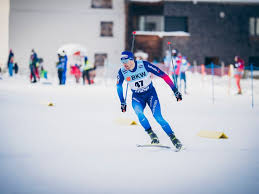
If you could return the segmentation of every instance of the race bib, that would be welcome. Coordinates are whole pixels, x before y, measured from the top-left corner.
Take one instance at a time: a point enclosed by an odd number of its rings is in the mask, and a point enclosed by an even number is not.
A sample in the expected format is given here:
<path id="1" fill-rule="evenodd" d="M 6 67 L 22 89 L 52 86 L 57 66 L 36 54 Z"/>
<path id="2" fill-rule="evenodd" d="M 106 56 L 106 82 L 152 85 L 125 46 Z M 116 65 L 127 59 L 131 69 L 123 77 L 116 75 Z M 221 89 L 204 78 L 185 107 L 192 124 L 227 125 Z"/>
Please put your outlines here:
<path id="1" fill-rule="evenodd" d="M 144 66 L 143 61 L 139 60 L 137 62 L 137 67 L 136 71 L 132 72 L 128 70 L 127 70 L 123 67 L 121 70 L 124 77 L 125 81 L 127 81 L 131 89 L 138 93 L 144 92 L 148 90 L 151 83 L 151 76 L 149 72 L 148 73 Z"/>

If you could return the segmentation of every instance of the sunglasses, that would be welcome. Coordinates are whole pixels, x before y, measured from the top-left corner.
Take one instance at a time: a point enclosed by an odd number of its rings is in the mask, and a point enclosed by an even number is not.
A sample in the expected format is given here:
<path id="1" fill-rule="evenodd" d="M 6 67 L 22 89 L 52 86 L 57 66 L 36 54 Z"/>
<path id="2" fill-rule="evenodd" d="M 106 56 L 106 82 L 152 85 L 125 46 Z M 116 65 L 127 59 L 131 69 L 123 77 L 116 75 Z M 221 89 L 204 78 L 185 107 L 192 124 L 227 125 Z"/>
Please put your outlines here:
<path id="1" fill-rule="evenodd" d="M 131 59 L 127 59 L 121 58 L 121 63 L 124 64 L 129 63 L 127 62 Z"/>

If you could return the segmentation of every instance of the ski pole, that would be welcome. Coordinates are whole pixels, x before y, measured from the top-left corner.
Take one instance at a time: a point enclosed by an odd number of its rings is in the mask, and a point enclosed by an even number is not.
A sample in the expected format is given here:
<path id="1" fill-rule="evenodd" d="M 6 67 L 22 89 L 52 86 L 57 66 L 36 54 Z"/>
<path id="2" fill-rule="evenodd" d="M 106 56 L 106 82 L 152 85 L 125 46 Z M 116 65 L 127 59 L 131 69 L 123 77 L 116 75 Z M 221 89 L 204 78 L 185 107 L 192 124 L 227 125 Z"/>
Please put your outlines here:
<path id="1" fill-rule="evenodd" d="M 132 54 L 134 50 L 134 46 L 135 36 L 136 32 L 134 30 L 132 33 L 133 36 L 131 48 L 131 49 Z M 128 82 L 127 84 L 125 98 L 125 103 L 126 105 L 127 96 L 128 86 Z"/>
<path id="2" fill-rule="evenodd" d="M 250 66 L 251 70 L 251 83 L 252 97 L 252 109 L 254 106 L 254 102 L 253 89 L 253 66 L 252 62 Z"/>
<path id="3" fill-rule="evenodd" d="M 131 47 L 131 51 L 133 54 L 134 48 L 135 36 L 136 32 L 134 32 L 136 31 L 132 32 L 133 38 Z"/>
<path id="4" fill-rule="evenodd" d="M 171 43 L 169 40 L 168 44 L 169 48 L 169 52 L 170 56 L 169 54 L 170 58 L 170 64 L 172 64 L 173 68 L 173 73 L 174 71 L 173 77 L 175 86 L 177 89 L 177 84 L 175 74 L 175 69 L 174 64 L 172 60 L 172 54 L 171 56 L 172 52 Z"/>

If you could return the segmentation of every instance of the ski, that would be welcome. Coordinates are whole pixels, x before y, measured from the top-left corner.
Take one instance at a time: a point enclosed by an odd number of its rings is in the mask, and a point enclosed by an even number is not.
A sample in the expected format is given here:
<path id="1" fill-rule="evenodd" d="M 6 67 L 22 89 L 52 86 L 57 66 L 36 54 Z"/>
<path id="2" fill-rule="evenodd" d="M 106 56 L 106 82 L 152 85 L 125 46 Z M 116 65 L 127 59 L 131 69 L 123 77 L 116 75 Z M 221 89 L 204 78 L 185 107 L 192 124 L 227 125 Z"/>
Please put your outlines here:
<path id="1" fill-rule="evenodd" d="M 156 147 L 170 149 L 172 148 L 169 146 L 167 146 L 159 144 L 137 144 L 137 147 Z"/>
<path id="2" fill-rule="evenodd" d="M 142 147 L 146 148 L 144 147 L 149 148 L 153 148 L 151 147 L 156 148 L 170 149 L 173 150 L 174 152 L 178 152 L 182 150 L 186 150 L 185 149 L 183 146 L 181 149 L 177 149 L 169 146 L 167 146 L 160 144 L 138 144 L 135 146 L 140 147 L 144 148 Z"/>

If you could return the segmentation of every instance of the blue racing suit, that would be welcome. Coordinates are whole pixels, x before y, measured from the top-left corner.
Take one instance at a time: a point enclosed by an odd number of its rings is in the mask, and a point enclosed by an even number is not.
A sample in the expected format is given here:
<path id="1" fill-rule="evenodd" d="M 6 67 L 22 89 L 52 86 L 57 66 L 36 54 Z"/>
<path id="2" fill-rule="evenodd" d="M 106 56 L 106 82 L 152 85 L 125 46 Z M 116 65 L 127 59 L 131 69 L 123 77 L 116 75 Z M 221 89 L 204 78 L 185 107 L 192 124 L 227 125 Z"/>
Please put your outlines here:
<path id="1" fill-rule="evenodd" d="M 138 117 L 139 121 L 146 131 L 151 128 L 149 122 L 143 113 L 147 103 L 150 108 L 155 119 L 161 126 L 168 136 L 174 133 L 171 128 L 167 121 L 165 121 L 161 113 L 160 103 L 155 89 L 153 85 L 151 80 L 150 73 L 152 73 L 164 79 L 164 80 L 171 88 L 175 92 L 177 92 L 177 89 L 172 81 L 167 74 L 166 74 L 160 69 L 154 65 L 146 61 L 137 60 L 139 61 L 135 61 L 135 68 L 131 71 L 127 70 L 123 67 L 119 70 L 117 78 L 117 92 L 120 99 L 121 104 L 126 104 L 123 95 L 123 90 L 122 85 L 125 79 L 131 88 L 132 92 L 132 106 L 134 110 Z"/>

